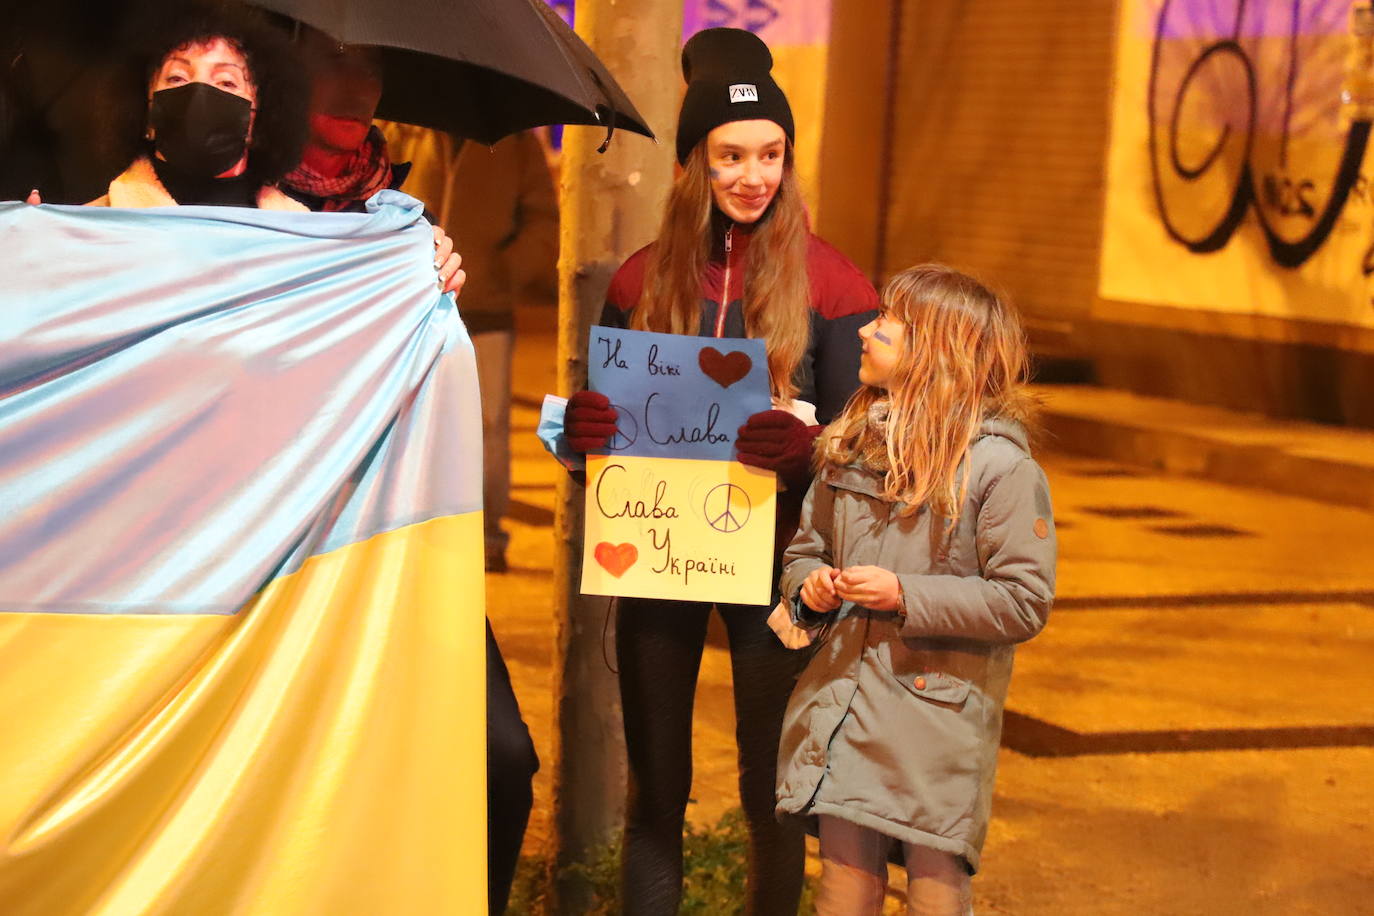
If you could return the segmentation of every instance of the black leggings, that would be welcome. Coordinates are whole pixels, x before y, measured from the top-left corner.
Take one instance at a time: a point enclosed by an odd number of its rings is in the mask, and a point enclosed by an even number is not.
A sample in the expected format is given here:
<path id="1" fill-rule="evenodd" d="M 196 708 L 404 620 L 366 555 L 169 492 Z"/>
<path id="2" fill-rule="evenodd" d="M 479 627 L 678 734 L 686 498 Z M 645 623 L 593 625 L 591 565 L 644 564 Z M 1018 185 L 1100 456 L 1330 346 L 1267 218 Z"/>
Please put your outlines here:
<path id="1" fill-rule="evenodd" d="M 531 781 L 539 766 L 539 760 L 527 728 L 522 719 L 506 666 L 488 620 L 486 627 L 488 860 L 489 913 L 495 916 L 505 911 L 533 801 Z"/>
<path id="2" fill-rule="evenodd" d="M 629 793 L 623 857 L 623 908 L 631 916 L 677 916 L 682 890 L 682 835 L 692 776 L 691 732 L 694 696 L 711 605 L 705 603 L 623 598 L 618 599 L 616 644 L 629 770 Z M 789 695 L 809 655 L 784 648 L 765 622 L 772 607 L 718 605 L 729 636 L 737 729 L 740 795 L 751 838 L 746 914 L 796 914 L 804 875 L 804 832 L 794 823 L 779 823 L 775 817 L 775 778 L 781 726 Z"/>

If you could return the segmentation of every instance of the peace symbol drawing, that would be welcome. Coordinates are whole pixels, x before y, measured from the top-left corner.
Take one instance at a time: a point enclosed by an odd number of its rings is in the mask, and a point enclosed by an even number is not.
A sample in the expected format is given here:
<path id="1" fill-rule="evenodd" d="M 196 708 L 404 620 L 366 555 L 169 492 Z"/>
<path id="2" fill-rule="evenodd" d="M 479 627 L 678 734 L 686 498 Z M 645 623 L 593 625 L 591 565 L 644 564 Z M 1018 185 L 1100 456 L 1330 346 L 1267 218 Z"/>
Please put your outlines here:
<path id="1" fill-rule="evenodd" d="M 609 441 L 606 447 L 611 450 L 618 451 L 626 449 L 636 441 L 638 434 L 638 423 L 633 414 L 625 408 L 617 405 L 612 405 L 617 414 L 616 431 Z"/>
<path id="2" fill-rule="evenodd" d="M 741 529 L 747 522 L 752 510 L 752 503 L 744 488 L 726 482 L 713 487 L 707 494 L 703 503 L 703 513 L 708 525 L 715 530 L 724 533 L 732 533 Z"/>

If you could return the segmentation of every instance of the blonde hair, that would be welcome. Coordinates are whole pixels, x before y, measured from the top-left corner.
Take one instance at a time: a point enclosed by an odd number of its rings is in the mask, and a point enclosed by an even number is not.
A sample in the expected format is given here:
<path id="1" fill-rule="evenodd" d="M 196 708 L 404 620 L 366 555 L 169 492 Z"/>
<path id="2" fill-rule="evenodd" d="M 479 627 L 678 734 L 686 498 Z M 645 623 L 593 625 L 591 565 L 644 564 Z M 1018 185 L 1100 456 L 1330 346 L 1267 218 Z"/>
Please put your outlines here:
<path id="1" fill-rule="evenodd" d="M 785 401 L 798 393 L 792 377 L 805 352 L 810 332 L 810 284 L 807 269 L 809 230 L 789 142 L 781 182 L 773 202 L 753 232 L 744 263 L 743 312 L 746 336 L 765 340 L 772 393 Z M 693 149 L 671 190 L 657 241 L 649 257 L 640 301 L 632 316 L 631 329 L 697 336 L 701 325 L 702 284 L 712 247 L 711 219 L 713 204 L 705 139 Z M 728 290 L 722 290 L 722 299 L 728 299 Z"/>
<path id="2" fill-rule="evenodd" d="M 926 504 L 951 525 L 957 520 L 966 493 L 969 472 L 965 458 L 984 419 L 993 416 L 1028 424 L 1033 406 L 1026 388 L 1027 359 L 1024 335 L 1016 311 L 977 280 L 941 264 L 923 264 L 900 272 L 887 283 L 882 294 L 883 312 L 903 322 L 903 351 L 885 387 L 861 386 L 819 439 L 819 461 L 842 466 L 856 462 L 883 474 L 883 498 L 906 505 L 901 514 L 910 515 Z"/>

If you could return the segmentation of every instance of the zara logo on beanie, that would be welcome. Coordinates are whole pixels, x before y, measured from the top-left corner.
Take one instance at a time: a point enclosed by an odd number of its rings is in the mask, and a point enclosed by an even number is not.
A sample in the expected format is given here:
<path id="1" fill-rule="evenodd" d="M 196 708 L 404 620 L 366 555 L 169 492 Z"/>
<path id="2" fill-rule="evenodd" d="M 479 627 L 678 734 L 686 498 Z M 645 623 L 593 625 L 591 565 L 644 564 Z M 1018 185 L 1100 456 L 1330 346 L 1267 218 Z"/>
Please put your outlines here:
<path id="1" fill-rule="evenodd" d="M 729 86 L 729 96 L 731 103 L 748 102 L 757 102 L 759 99 L 757 88 L 755 84 L 748 84 L 742 83 Z"/>

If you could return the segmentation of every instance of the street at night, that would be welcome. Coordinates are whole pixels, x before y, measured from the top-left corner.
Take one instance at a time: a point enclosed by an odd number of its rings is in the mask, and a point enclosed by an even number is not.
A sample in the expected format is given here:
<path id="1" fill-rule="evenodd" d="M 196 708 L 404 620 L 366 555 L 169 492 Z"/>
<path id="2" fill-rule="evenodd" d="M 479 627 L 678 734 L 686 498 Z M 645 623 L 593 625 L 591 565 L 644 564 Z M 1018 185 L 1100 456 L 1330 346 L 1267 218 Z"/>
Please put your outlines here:
<path id="1" fill-rule="evenodd" d="M 936 0 L 53 0 L 0 6 L 0 916 L 686 916 L 1374 916 L 1374 0 Z"/>

